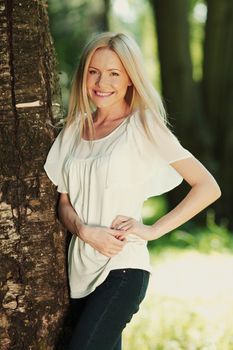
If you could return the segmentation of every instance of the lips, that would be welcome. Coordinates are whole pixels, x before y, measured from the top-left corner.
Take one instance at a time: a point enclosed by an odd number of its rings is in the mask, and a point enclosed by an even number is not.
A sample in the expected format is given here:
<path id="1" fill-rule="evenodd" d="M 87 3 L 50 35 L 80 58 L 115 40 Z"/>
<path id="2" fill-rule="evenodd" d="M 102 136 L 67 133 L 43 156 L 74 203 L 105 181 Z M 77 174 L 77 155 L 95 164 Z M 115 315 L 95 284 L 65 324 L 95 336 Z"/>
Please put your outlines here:
<path id="1" fill-rule="evenodd" d="M 105 92 L 94 90 L 95 95 L 99 97 L 107 97 L 111 96 L 114 92 Z"/>

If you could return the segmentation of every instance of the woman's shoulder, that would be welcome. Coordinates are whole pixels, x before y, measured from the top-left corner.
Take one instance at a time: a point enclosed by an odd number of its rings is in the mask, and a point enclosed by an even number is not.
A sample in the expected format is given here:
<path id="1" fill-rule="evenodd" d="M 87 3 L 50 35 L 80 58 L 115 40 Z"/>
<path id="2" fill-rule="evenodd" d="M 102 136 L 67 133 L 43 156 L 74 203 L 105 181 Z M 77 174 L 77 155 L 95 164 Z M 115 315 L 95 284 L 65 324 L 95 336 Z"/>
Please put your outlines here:
<path id="1" fill-rule="evenodd" d="M 137 127 L 142 128 L 143 126 L 142 122 L 143 120 L 147 123 L 148 127 L 152 127 L 152 129 L 157 128 L 163 128 L 169 130 L 166 124 L 163 120 L 158 118 L 155 113 L 154 113 L 148 108 L 141 110 L 136 110 L 134 114 L 132 115 L 130 119 L 131 123 L 132 124 Z"/>
<path id="2" fill-rule="evenodd" d="M 68 124 L 65 122 L 62 127 L 57 137 L 58 138 L 62 141 L 60 142 L 71 142 L 72 139 L 77 136 L 78 138 L 79 132 L 79 124 L 78 120 L 73 120 L 72 122 Z"/>
<path id="3" fill-rule="evenodd" d="M 135 117 L 133 121 L 133 138 L 138 148 L 140 148 L 142 153 L 154 154 L 156 153 L 164 159 L 170 163 L 176 160 L 188 157 L 192 155 L 187 149 L 183 147 L 179 139 L 178 138 L 163 121 L 158 119 L 149 109 L 145 109 L 142 117 L 139 113 L 135 114 Z M 144 117 L 147 124 L 151 138 L 144 132 L 143 126 L 141 120 Z"/>
<path id="4" fill-rule="evenodd" d="M 146 146 L 147 142 L 155 145 L 160 139 L 165 137 L 168 141 L 173 135 L 169 128 L 167 126 L 165 122 L 157 117 L 150 109 L 145 109 L 141 111 L 138 110 L 131 118 L 130 121 L 131 131 L 135 138 L 137 138 L 139 143 L 141 139 L 144 144 L 144 148 Z"/>

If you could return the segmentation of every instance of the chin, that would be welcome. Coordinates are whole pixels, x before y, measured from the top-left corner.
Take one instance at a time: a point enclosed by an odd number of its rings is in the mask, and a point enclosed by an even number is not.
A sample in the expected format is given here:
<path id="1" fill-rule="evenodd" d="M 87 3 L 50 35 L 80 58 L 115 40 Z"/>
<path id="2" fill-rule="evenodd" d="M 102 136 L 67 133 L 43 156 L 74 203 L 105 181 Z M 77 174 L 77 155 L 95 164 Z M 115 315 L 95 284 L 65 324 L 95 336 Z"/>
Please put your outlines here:
<path id="1" fill-rule="evenodd" d="M 97 108 L 101 108 L 110 107 L 115 103 L 113 102 L 107 102 L 101 101 L 103 102 L 99 101 L 95 101 L 94 98 L 92 101 Z"/>

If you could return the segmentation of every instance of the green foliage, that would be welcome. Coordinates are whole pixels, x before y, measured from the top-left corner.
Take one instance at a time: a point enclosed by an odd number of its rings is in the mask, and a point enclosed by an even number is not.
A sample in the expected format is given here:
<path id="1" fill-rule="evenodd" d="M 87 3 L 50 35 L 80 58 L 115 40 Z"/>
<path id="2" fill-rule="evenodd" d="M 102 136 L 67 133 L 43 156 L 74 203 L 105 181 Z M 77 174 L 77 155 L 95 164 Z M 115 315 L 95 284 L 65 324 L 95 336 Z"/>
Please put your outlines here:
<path id="1" fill-rule="evenodd" d="M 151 225 L 163 215 L 167 212 L 167 201 L 165 197 L 166 196 L 159 196 L 157 197 L 151 197 L 149 198 L 144 202 L 142 214 L 144 223 L 147 225 Z"/>
<path id="2" fill-rule="evenodd" d="M 210 253 L 214 251 L 219 252 L 233 252 L 233 236 L 232 232 L 228 230 L 225 226 L 215 224 L 215 219 L 214 212 L 210 209 L 207 213 L 206 226 L 200 227 L 193 224 L 193 222 L 185 224 L 181 226 L 177 229 L 173 231 L 168 233 L 156 240 L 148 242 L 148 245 L 151 251 L 161 251 L 165 247 L 174 247 L 178 249 L 188 249 L 193 248 L 201 252 L 206 253 Z"/>
<path id="3" fill-rule="evenodd" d="M 180 249 L 193 248 L 201 252 L 208 253 L 213 251 L 222 252 L 233 251 L 233 236 L 231 231 L 224 225 L 217 225 L 215 222 L 215 215 L 212 209 L 207 210 L 206 225 L 201 227 L 200 226 L 196 226 L 192 220 L 181 226 L 177 229 L 168 233 L 156 240 L 148 242 L 148 247 L 152 250 L 160 251 L 165 247 L 174 247 Z M 165 196 L 161 196 L 157 197 L 152 197 L 144 202 L 143 211 L 143 222 L 148 225 L 152 224 L 167 212 L 167 202 Z"/>
<path id="4" fill-rule="evenodd" d="M 177 246 L 183 248 L 189 247 L 194 248 L 201 252 L 206 253 L 210 253 L 214 251 L 223 252 L 233 251 L 233 236 L 231 232 L 227 228 L 223 226 L 218 226 L 215 222 L 215 217 L 213 211 L 209 210 L 207 213 L 207 219 L 205 227 L 194 227 L 190 233 L 182 230 L 175 230 L 171 235 L 171 242 Z"/>

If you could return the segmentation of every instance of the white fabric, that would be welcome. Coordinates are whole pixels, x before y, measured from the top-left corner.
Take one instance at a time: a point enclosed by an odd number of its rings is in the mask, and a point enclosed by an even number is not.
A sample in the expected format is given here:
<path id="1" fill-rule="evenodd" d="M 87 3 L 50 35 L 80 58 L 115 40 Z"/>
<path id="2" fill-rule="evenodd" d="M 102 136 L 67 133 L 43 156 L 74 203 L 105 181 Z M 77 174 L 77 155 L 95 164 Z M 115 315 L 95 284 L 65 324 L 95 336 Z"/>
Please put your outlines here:
<path id="1" fill-rule="evenodd" d="M 126 119 L 112 133 L 100 139 L 91 142 L 82 139 L 78 143 L 78 123 L 74 122 L 68 129 L 63 129 L 57 137 L 50 150 L 44 167 L 50 179 L 58 186 L 57 190 L 62 193 L 68 193 L 72 205 L 83 222 L 90 225 L 103 226 L 109 227 L 113 219 L 120 214 L 132 217 L 140 221 L 143 202 L 149 197 L 159 195 L 168 191 L 180 184 L 183 179 L 169 163 L 189 157 L 193 155 L 181 145 L 178 140 L 171 132 L 164 129 L 155 122 L 151 113 L 146 110 L 146 116 L 150 130 L 155 137 L 156 143 L 151 142 L 145 134 L 140 121 L 138 111 Z M 111 258 L 105 256 L 77 237 L 73 235 L 69 248 L 68 260 L 69 268 L 69 279 L 72 298 L 80 298 L 89 294 L 104 281 L 110 270 L 120 268 L 139 268 L 152 272 L 146 240 L 145 241 L 130 233 L 127 237 L 127 243 L 119 254 Z"/>

